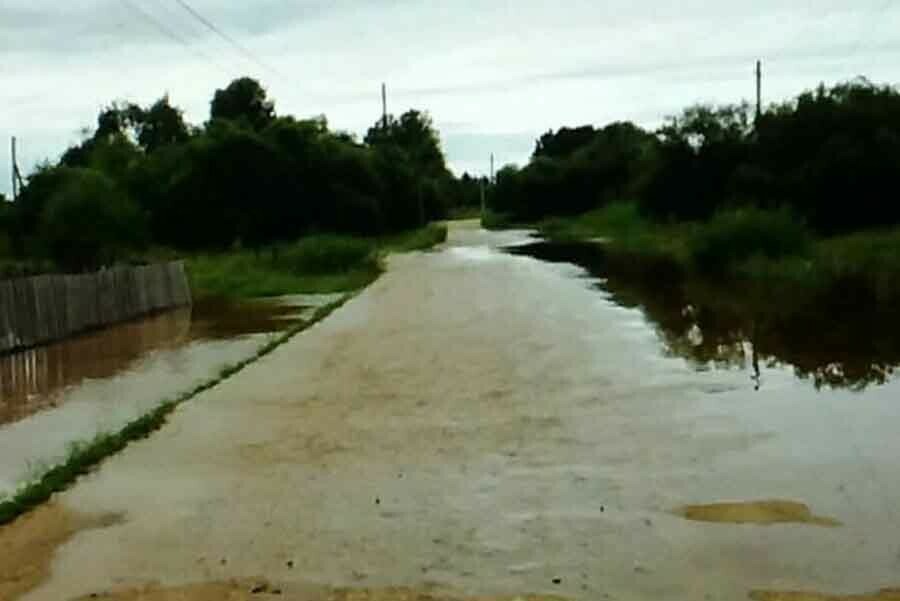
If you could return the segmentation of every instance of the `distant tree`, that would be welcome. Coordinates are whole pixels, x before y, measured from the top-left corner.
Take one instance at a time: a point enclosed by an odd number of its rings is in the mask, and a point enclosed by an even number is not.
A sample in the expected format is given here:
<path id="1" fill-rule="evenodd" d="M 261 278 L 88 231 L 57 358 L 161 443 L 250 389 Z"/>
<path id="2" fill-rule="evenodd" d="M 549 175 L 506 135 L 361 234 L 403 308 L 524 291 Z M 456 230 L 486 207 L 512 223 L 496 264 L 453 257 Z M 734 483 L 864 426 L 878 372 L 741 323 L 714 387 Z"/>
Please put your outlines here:
<path id="1" fill-rule="evenodd" d="M 146 152 L 151 153 L 165 146 L 185 142 L 189 137 L 189 130 L 184 120 L 182 111 L 170 104 L 169 98 L 166 94 L 147 109 L 136 108 L 133 114 L 137 128 L 137 142 Z"/>
<path id="2" fill-rule="evenodd" d="M 109 264 L 122 257 L 124 252 L 140 245 L 144 239 L 142 220 L 135 204 L 116 186 L 115 182 L 98 171 L 89 169 L 60 168 L 56 175 L 60 180 L 60 184 L 43 209 L 40 220 L 40 237 L 49 254 L 59 265 L 68 270 L 94 269 Z"/>
<path id="3" fill-rule="evenodd" d="M 397 119 L 392 116 L 388 116 L 387 127 L 381 120 L 370 128 L 365 138 L 365 143 L 374 147 L 392 146 L 403 150 L 408 156 L 413 166 L 421 176 L 438 177 L 448 173 L 438 134 L 429 115 L 416 110 L 409 110 Z"/>
<path id="4" fill-rule="evenodd" d="M 556 132 L 550 131 L 541 136 L 536 143 L 532 158 L 545 157 L 543 158 L 563 159 L 567 158 L 590 143 L 598 133 L 593 126 L 587 125 L 575 128 L 563 127 Z"/>
<path id="5" fill-rule="evenodd" d="M 658 130 L 659 143 L 656 164 L 650 171 L 641 195 L 641 207 L 644 213 L 657 218 L 683 220 L 708 219 L 720 208 L 737 200 L 738 192 L 733 185 L 738 168 L 747 161 L 752 151 L 753 131 L 750 105 L 744 104 L 719 107 L 700 105 L 689 107 L 681 115 L 669 118 L 666 124 Z"/>
<path id="6" fill-rule="evenodd" d="M 267 92 L 257 80 L 248 77 L 244 77 L 233 81 L 224 89 L 216 90 L 211 105 L 211 120 L 220 119 L 245 122 L 254 129 L 261 130 L 275 119 L 274 103 L 267 98 Z"/>

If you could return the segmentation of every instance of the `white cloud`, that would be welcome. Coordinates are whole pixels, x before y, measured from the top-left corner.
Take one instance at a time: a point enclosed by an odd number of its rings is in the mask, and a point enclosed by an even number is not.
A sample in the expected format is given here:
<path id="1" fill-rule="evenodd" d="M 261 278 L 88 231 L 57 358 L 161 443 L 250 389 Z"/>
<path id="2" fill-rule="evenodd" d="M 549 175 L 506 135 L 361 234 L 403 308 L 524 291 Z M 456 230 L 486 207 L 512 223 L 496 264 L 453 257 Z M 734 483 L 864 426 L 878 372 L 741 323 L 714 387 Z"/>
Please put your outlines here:
<path id="1" fill-rule="evenodd" d="M 84 126 L 92 124 L 101 105 L 121 97 L 147 104 L 167 91 L 192 122 L 203 122 L 214 89 L 245 73 L 259 78 L 268 86 L 280 112 L 306 116 L 325 113 L 333 127 L 362 132 L 380 113 L 380 82 L 388 82 L 392 112 L 414 107 L 428 110 L 443 133 L 449 161 L 459 169 L 485 170 L 492 150 L 500 163 L 525 161 L 539 133 L 558 126 L 628 119 L 653 127 L 666 115 L 696 101 L 735 102 L 753 95 L 753 61 L 765 59 L 765 95 L 768 100 L 782 100 L 822 81 L 833 82 L 864 74 L 878 82 L 900 81 L 900 45 L 890 35 L 900 27 L 900 6 L 878 0 L 819 0 L 813 4 L 771 0 L 753 2 L 690 0 L 652 2 L 572 0 L 551 3 L 540 0 L 319 0 L 191 1 L 192 5 L 271 68 L 263 68 L 215 36 L 171 0 L 0 0 L 0 136 L 19 135 L 25 169 L 44 157 L 56 157 Z M 0 144 L 0 165 L 9 165 L 7 142 Z M 9 191 L 8 177 L 2 177 L 0 191 Z"/>

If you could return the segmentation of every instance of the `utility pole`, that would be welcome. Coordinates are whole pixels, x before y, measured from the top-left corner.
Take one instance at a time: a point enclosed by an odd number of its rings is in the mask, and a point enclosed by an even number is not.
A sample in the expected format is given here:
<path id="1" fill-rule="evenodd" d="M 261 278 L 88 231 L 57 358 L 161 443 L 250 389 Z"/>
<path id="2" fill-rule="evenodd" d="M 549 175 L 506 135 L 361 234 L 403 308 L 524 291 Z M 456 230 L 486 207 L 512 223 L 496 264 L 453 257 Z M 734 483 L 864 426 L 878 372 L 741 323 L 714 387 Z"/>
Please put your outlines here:
<path id="1" fill-rule="evenodd" d="M 486 201 L 485 185 L 483 177 L 479 178 L 480 188 L 481 213 L 482 220 L 485 216 Z"/>
<path id="2" fill-rule="evenodd" d="M 762 64 L 759 59 L 756 64 L 756 97 L 757 101 L 756 106 L 756 121 L 760 119 L 762 112 Z"/>
<path id="3" fill-rule="evenodd" d="M 19 174 L 17 165 L 16 148 L 16 137 L 12 135 L 11 142 L 11 166 L 12 188 L 13 201 L 15 202 L 18 197 L 18 192 Z"/>
<path id="4" fill-rule="evenodd" d="M 383 116 L 383 129 L 387 131 L 388 125 L 387 99 L 386 83 L 382 83 L 382 94 Z"/>
<path id="5" fill-rule="evenodd" d="M 495 175 L 495 169 L 494 164 L 495 160 L 494 153 L 491 153 L 490 160 L 490 183 L 492 184 L 494 183 Z"/>

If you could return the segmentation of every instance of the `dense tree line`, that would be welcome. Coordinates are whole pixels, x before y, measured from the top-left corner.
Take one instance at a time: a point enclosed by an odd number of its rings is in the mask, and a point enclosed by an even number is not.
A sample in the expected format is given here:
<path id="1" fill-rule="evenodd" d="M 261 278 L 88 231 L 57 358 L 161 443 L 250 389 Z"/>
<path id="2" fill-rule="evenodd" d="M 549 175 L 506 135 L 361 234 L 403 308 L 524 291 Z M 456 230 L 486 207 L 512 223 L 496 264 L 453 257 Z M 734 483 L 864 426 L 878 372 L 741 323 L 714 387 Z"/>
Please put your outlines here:
<path id="1" fill-rule="evenodd" d="M 241 78 L 213 94 L 209 121 L 200 127 L 187 124 L 181 111 L 165 96 L 147 108 L 127 103 L 114 103 L 100 112 L 94 132 L 81 143 L 68 149 L 56 164 L 45 163 L 30 176 L 9 216 L 5 216 L 15 251 L 21 256 L 49 256 L 68 269 L 85 269 L 107 264 L 131 250 L 154 244 L 186 249 L 222 249 L 238 244 L 252 248 L 294 239 L 313 231 L 376 235 L 411 228 L 440 217 L 457 205 L 478 202 L 471 191 L 479 185 L 469 178 L 455 179 L 447 168 L 437 133 L 428 115 L 414 110 L 375 124 L 361 143 L 348 134 L 330 130 L 324 117 L 304 120 L 278 115 L 264 88 L 253 79 Z"/>
<path id="2" fill-rule="evenodd" d="M 601 206 L 615 199 L 636 199 L 644 213 L 659 220 L 705 220 L 724 208 L 753 206 L 763 209 L 786 209 L 800 217 L 819 232 L 827 234 L 900 223 L 900 205 L 893 197 L 900 170 L 900 93 L 893 87 L 876 85 L 862 79 L 828 88 L 821 86 L 785 103 L 769 107 L 757 120 L 749 105 L 690 107 L 652 134 L 629 123 L 617 123 L 598 129 L 588 126 L 549 132 L 539 139 L 529 164 L 521 169 L 509 166 L 499 172 L 490 207 L 514 219 L 525 220 L 576 213 Z"/>

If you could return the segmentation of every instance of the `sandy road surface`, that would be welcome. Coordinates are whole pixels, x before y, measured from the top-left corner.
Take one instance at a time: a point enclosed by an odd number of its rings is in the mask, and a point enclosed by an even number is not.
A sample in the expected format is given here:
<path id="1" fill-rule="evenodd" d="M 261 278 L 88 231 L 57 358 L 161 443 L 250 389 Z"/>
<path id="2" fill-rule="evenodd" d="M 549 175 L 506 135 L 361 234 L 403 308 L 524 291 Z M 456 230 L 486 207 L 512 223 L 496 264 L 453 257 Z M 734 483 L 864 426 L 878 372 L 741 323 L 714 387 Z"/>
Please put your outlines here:
<path id="1" fill-rule="evenodd" d="M 869 592 L 900 582 L 900 539 L 896 538 L 900 479 L 890 477 L 898 443 L 875 421 L 853 441 L 883 437 L 881 451 L 867 453 L 865 466 L 820 451 L 834 444 L 844 416 L 803 430 L 808 415 L 774 411 L 782 399 L 756 396 L 742 374 L 692 372 L 679 360 L 663 357 L 637 311 L 616 308 L 577 277 L 577 269 L 498 253 L 490 248 L 522 237 L 457 226 L 441 252 L 394 257 L 386 275 L 334 315 L 226 383 L 181 407 L 167 428 L 113 458 L 46 508 L 0 533 L 0 550 L 28 557 L 30 571 L 7 573 L 7 595 L 33 601 L 55 601 L 120 591 L 118 599 L 411 599 L 514 598 L 528 594 L 576 599 L 745 599 L 755 589 Z M 775 498 L 809 504 L 816 519 L 740 525 L 687 520 L 683 504 Z M 9 541 L 26 526 L 46 543 L 23 550 Z"/>

